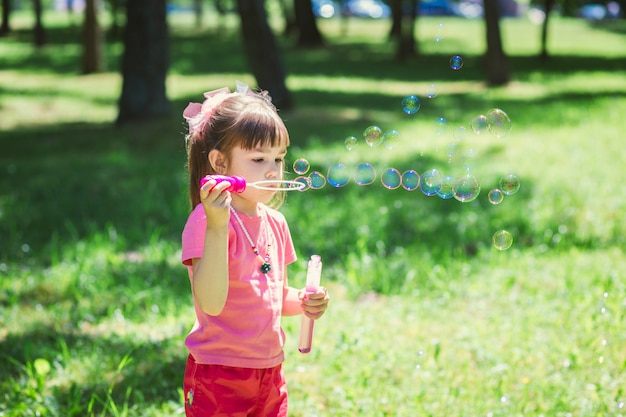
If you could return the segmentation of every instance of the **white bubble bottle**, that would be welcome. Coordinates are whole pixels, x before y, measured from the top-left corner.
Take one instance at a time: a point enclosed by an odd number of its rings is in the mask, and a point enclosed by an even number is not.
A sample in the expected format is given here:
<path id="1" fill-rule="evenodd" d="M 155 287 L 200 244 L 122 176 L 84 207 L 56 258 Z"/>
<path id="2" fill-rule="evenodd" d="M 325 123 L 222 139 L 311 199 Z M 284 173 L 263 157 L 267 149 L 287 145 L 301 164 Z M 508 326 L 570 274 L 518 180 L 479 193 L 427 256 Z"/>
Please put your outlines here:
<path id="1" fill-rule="evenodd" d="M 312 255 L 308 263 L 306 283 L 306 294 L 308 295 L 316 292 L 320 284 L 322 266 L 321 257 L 318 255 Z M 301 322 L 300 334 L 298 350 L 304 354 L 310 353 L 312 345 L 314 326 L 314 321 L 303 314 Z"/>

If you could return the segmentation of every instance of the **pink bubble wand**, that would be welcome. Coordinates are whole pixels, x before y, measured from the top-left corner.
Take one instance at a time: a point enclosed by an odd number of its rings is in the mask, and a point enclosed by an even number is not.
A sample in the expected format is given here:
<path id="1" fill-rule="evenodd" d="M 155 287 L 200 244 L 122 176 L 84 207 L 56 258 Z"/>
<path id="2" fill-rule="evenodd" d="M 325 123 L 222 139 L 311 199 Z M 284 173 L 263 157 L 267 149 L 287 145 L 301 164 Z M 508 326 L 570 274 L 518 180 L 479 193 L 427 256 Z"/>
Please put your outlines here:
<path id="1" fill-rule="evenodd" d="M 320 282 L 322 266 L 321 257 L 318 255 L 312 255 L 308 263 L 306 283 L 306 293 L 307 295 L 315 293 L 320 285 Z M 302 353 L 306 354 L 311 352 L 314 328 L 314 321 L 302 314 L 298 351 Z"/>
<path id="2" fill-rule="evenodd" d="M 231 183 L 227 190 L 236 193 L 242 193 L 249 186 L 260 190 L 277 191 L 300 191 L 307 185 L 301 181 L 281 180 L 265 180 L 247 183 L 244 177 L 238 176 L 212 175 L 207 175 L 200 180 L 200 187 L 210 180 L 215 180 L 217 185 L 218 183 L 225 182 Z"/>

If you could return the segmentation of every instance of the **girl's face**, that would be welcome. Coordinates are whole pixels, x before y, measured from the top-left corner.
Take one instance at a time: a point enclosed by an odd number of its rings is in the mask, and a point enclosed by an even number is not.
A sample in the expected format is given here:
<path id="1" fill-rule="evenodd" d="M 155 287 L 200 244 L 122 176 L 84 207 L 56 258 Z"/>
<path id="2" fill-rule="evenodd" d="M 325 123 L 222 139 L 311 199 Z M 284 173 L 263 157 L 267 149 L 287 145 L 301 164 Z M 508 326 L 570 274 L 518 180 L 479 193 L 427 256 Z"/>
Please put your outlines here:
<path id="1" fill-rule="evenodd" d="M 238 175 L 244 177 L 248 183 L 259 181 L 278 180 L 282 180 L 283 176 L 285 158 L 287 151 L 286 146 L 263 146 L 259 145 L 250 150 L 237 146 L 231 150 L 229 160 L 226 169 L 226 175 Z M 266 203 L 270 201 L 277 191 L 263 190 L 259 190 L 253 187 L 248 187 L 240 196 L 244 199 L 253 202 L 257 202 Z M 266 184 L 271 187 L 271 183 Z"/>

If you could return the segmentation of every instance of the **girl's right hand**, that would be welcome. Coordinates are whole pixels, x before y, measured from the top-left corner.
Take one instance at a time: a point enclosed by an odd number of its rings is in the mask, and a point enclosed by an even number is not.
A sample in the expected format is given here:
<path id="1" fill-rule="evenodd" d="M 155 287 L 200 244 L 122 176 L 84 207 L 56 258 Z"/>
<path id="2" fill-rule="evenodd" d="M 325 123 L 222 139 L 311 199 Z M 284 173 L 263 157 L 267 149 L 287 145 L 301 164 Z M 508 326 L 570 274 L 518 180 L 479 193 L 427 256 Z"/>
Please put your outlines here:
<path id="1" fill-rule="evenodd" d="M 231 184 L 226 181 L 218 182 L 213 179 L 209 179 L 200 189 L 200 199 L 204 209 L 207 219 L 207 227 L 227 227 L 230 216 L 230 205 L 232 200 L 231 193 L 227 190 Z"/>

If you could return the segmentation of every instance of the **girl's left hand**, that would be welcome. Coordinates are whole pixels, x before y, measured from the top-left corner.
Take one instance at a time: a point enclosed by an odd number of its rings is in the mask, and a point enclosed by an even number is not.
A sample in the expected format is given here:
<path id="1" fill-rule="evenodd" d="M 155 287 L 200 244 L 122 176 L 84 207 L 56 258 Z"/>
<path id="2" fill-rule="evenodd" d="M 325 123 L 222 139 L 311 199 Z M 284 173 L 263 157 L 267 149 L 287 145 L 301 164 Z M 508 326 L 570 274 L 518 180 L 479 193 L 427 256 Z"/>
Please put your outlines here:
<path id="1" fill-rule="evenodd" d="M 302 309 L 305 316 L 314 320 L 319 319 L 327 309 L 330 298 L 327 289 L 324 287 L 319 287 L 315 293 L 306 293 L 306 290 L 302 290 L 301 293 Z"/>

